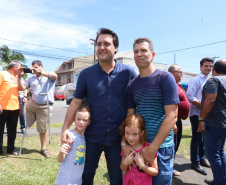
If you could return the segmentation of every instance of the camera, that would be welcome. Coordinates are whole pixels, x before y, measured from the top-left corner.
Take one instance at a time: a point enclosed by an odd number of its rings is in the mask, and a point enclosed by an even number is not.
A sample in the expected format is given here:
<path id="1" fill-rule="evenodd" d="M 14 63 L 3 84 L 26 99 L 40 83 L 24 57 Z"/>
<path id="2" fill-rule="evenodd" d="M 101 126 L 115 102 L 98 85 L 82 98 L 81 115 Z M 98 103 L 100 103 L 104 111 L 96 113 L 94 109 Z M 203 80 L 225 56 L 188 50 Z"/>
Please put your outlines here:
<path id="1" fill-rule="evenodd" d="M 26 73 L 33 73 L 31 72 L 33 71 L 28 68 L 23 68 L 23 72 Z"/>

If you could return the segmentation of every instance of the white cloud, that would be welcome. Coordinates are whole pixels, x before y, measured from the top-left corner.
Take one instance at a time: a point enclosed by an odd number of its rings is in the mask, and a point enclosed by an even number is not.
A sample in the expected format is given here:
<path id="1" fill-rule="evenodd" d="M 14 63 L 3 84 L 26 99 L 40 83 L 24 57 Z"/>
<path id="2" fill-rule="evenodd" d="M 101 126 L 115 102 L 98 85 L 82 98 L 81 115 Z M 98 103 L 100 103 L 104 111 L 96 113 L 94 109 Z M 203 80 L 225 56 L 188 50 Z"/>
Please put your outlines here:
<path id="1" fill-rule="evenodd" d="M 47 46 L 59 48 L 74 48 L 79 51 L 83 47 L 90 47 L 90 43 L 89 39 L 95 36 L 96 31 L 92 27 L 88 25 L 84 25 L 66 24 L 55 22 L 49 21 L 54 19 L 57 20 L 57 17 L 63 16 L 73 19 L 77 13 L 68 11 L 66 9 L 63 11 L 58 11 L 52 6 L 47 6 L 54 1 L 40 1 L 32 0 L 28 3 L 19 0 L 9 1 L 0 2 L 0 22 L 1 26 L 0 33 L 0 38 L 21 42 L 30 43 Z M 45 49 L 45 48 L 18 43 L 0 39 L 2 44 L 3 43 L 7 45 L 14 49 L 27 50 L 41 50 Z M 42 14 L 53 13 L 49 18 L 42 18 Z M 86 0 L 83 5 L 90 3 L 92 1 Z M 10 10 L 7 8 L 10 7 Z"/>

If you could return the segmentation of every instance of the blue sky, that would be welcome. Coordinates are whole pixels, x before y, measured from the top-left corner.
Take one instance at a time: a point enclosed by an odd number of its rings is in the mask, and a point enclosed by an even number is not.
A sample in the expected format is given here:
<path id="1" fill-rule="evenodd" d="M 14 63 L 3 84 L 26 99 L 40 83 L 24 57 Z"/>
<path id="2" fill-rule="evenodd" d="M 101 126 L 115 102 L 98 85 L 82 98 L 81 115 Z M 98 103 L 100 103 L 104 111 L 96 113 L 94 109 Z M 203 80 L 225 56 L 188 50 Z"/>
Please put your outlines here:
<path id="1" fill-rule="evenodd" d="M 199 73 L 199 61 L 204 57 L 217 57 L 226 59 L 226 1 L 222 0 L 217 1 L 207 0 L 165 0 L 159 1 L 143 0 L 139 1 L 119 0 L 110 1 L 102 0 L 85 0 L 81 1 L 75 0 L 56 1 L 44 0 L 0 0 L 0 45 L 6 44 L 11 49 L 23 51 L 29 67 L 33 60 L 38 59 L 42 61 L 44 65 L 44 69 L 48 71 L 54 71 L 61 63 L 74 57 L 89 55 L 93 54 L 93 45 L 90 44 L 90 38 L 95 38 L 96 32 L 100 27 L 106 27 L 112 29 L 118 34 L 120 42 L 119 51 L 123 51 L 132 50 L 132 45 L 135 38 L 142 37 L 149 37 L 154 43 L 156 55 L 154 62 L 167 64 L 168 66 L 174 63 L 174 57 L 176 54 L 176 63 L 179 64 L 184 72 Z M 25 53 L 29 52 L 40 56 L 32 56 Z M 44 58 L 39 55 L 50 57 L 54 57 L 56 59 Z"/>

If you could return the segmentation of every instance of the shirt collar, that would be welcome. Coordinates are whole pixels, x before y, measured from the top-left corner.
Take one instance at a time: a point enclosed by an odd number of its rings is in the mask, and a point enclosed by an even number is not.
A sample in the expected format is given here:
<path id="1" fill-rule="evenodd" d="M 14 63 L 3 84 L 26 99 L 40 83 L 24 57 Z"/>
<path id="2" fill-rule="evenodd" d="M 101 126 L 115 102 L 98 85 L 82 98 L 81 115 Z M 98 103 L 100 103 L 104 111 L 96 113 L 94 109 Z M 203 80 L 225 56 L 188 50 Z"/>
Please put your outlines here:
<path id="1" fill-rule="evenodd" d="M 115 62 L 115 66 L 113 70 L 110 72 L 114 71 L 114 69 L 118 68 L 119 64 L 116 60 L 114 60 Z M 103 71 L 101 67 L 100 68 L 99 60 L 97 64 L 98 66 L 98 70 Z M 104 70 L 104 72 L 105 72 L 105 71 Z"/>

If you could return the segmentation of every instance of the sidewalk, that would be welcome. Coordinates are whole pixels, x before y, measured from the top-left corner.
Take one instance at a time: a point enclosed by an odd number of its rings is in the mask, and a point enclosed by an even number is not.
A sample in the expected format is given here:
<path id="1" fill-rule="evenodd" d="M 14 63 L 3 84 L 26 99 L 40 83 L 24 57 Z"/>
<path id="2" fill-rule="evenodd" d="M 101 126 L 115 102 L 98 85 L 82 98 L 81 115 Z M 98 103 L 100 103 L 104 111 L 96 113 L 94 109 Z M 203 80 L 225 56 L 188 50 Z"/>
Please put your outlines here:
<path id="1" fill-rule="evenodd" d="M 207 172 L 207 176 L 202 175 L 198 173 L 191 169 L 191 165 L 190 160 L 187 159 L 179 155 L 176 155 L 175 162 L 175 169 L 182 173 L 180 174 L 182 175 L 173 177 L 173 184 L 176 185 L 206 185 L 206 183 L 204 183 L 205 178 L 209 178 L 211 179 L 213 178 L 211 169 L 210 168 L 206 168 L 204 167 Z M 31 129 L 27 129 L 27 133 L 25 137 L 30 137 L 38 135 L 36 128 L 29 128 Z M 61 128 L 51 128 L 51 135 L 60 135 L 61 133 Z M 22 137 L 23 135 L 20 130 L 21 129 L 17 129 L 17 137 Z M 183 125 L 188 125 L 189 123 L 190 122 L 186 120 L 185 123 L 183 121 Z M 4 137 L 6 137 L 6 134 L 4 134 Z"/>

